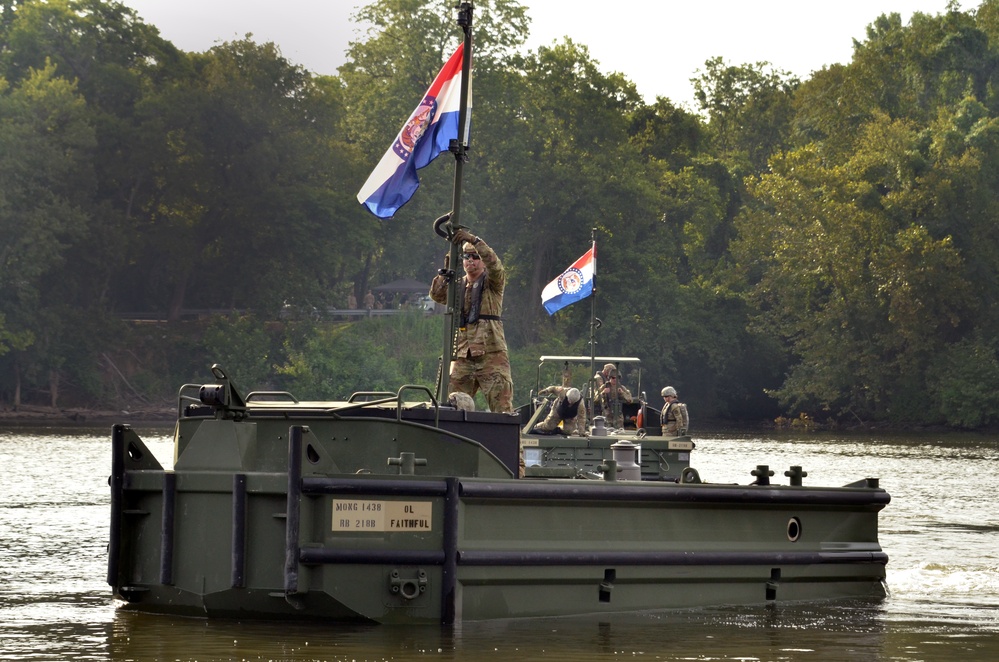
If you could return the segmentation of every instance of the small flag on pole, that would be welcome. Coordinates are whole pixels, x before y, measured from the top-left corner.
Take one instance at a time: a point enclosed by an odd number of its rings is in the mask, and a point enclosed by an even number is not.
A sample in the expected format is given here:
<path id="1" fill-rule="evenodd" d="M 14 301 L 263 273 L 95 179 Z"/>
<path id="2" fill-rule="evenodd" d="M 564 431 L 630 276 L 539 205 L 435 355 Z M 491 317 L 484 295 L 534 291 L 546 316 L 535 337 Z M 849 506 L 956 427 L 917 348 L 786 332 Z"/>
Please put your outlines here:
<path id="1" fill-rule="evenodd" d="M 590 296 L 593 291 L 593 281 L 595 276 L 596 246 L 595 241 L 590 249 L 561 274 L 549 283 L 542 292 L 542 303 L 549 315 L 571 304 Z"/>

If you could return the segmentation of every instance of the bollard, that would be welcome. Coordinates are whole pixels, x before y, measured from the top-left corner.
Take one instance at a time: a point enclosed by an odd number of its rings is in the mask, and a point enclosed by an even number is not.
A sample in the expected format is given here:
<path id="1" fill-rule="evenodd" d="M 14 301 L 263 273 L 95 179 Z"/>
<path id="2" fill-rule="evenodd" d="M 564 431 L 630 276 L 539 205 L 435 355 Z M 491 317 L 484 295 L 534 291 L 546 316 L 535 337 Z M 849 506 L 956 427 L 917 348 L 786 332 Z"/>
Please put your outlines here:
<path id="1" fill-rule="evenodd" d="M 756 476 L 756 481 L 750 484 L 761 485 L 770 485 L 769 478 L 774 475 L 774 471 L 770 470 L 768 465 L 758 465 L 755 470 L 751 471 L 751 475 Z"/>

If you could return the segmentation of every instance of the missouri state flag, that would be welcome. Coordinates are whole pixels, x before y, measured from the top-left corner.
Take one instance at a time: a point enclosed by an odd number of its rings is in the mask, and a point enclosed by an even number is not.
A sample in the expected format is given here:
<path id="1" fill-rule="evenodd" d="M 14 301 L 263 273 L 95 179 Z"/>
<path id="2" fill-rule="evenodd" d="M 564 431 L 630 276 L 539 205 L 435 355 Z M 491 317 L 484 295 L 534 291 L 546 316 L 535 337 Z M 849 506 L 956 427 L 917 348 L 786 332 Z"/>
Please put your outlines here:
<path id="1" fill-rule="evenodd" d="M 567 306 L 591 295 L 593 290 L 593 280 L 595 276 L 596 246 L 595 241 L 590 249 L 561 274 L 549 283 L 542 292 L 542 304 L 550 315 Z"/>
<path id="2" fill-rule="evenodd" d="M 420 185 L 417 170 L 426 166 L 442 152 L 448 151 L 450 140 L 458 138 L 463 56 L 464 45 L 462 43 L 443 67 L 427 91 L 422 101 L 403 126 L 392 145 L 375 168 L 357 195 L 357 200 L 379 218 L 389 218 L 410 199 Z M 470 117 L 471 93 L 470 85 L 467 117 Z M 468 120 L 463 137 L 467 140 Z"/>

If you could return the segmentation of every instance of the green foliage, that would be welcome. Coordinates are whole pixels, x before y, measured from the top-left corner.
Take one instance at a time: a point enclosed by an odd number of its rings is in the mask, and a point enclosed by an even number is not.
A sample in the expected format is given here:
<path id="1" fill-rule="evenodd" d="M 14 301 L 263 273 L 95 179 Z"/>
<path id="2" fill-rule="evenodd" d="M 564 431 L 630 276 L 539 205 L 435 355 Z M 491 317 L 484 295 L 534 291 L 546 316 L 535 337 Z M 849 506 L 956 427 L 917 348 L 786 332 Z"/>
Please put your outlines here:
<path id="1" fill-rule="evenodd" d="M 285 348 L 289 359 L 278 370 L 282 387 L 302 399 L 345 399 L 352 393 L 360 391 L 396 392 L 403 384 L 424 385 L 434 394 L 436 379 L 443 317 L 414 312 L 410 314 L 368 319 L 355 323 L 316 328 L 299 346 Z"/>
<path id="2" fill-rule="evenodd" d="M 907 147 L 906 130 L 890 123 L 871 125 L 871 152 L 859 152 L 845 168 L 824 168 L 815 150 L 799 150 L 774 163 L 774 173 L 760 178 L 750 190 L 764 206 L 742 218 L 736 259 L 747 263 L 752 256 L 767 255 L 753 290 L 762 328 L 771 329 L 787 340 L 799 359 L 777 396 L 790 410 L 819 408 L 839 414 L 878 418 L 887 416 L 893 396 L 916 375 L 964 318 L 970 303 L 969 284 L 961 275 L 961 261 L 948 238 L 936 240 L 919 224 L 897 227 L 883 209 L 896 192 L 908 188 L 913 173 L 900 167 L 895 157 Z M 888 134 L 900 138 L 896 143 L 880 140 Z"/>
<path id="3" fill-rule="evenodd" d="M 661 99 L 646 105 L 625 75 L 605 72 L 584 45 L 568 38 L 525 52 L 529 25 L 526 8 L 514 0 L 475 2 L 475 93 L 470 161 L 465 165 L 459 221 L 495 247 L 509 272 L 504 315 L 518 404 L 528 400 L 541 354 L 589 355 L 591 311 L 602 321 L 595 335 L 597 355 L 638 355 L 647 392 L 670 383 L 703 418 L 773 418 L 777 404 L 797 417 L 977 427 L 999 423 L 994 400 L 999 287 L 999 1 L 963 13 L 954 2 L 941 15 L 915 14 L 907 26 L 896 13 L 875 17 L 849 63 L 827 66 L 803 82 L 764 63 L 734 64 L 713 57 L 693 79 L 702 116 Z M 340 324 L 321 322 L 328 310 L 390 279 L 413 278 L 429 284 L 447 247 L 429 224 L 453 205 L 454 164 L 447 154 L 422 171 L 421 192 L 389 222 L 374 222 L 353 196 L 460 39 L 452 0 L 377 0 L 356 11 L 369 30 L 353 43 L 338 76 L 315 76 L 286 60 L 274 45 L 242 38 L 197 54 L 180 52 L 124 5 L 100 0 L 30 0 L 3 4 L 0 39 L 0 390 L 44 401 L 92 402 L 129 408 L 171 401 L 180 382 L 207 380 L 210 363 L 221 362 L 244 389 L 287 389 L 301 398 L 344 398 L 356 390 L 394 391 L 405 382 L 435 388 L 443 318 L 415 313 Z M 540 307 L 541 288 L 588 248 L 595 229 L 598 247 L 597 296 L 550 316 Z M 116 317 L 131 312 L 170 319 L 169 324 L 123 325 Z M 316 320 L 273 322 L 285 308 L 315 312 Z M 235 312 L 195 322 L 206 310 Z"/>
<path id="4" fill-rule="evenodd" d="M 152 180 L 139 191 L 140 221 L 146 240 L 138 249 L 151 263 L 141 274 L 174 319 L 183 307 L 223 307 L 275 312 L 286 302 L 326 307 L 328 292 L 336 290 L 354 257 L 344 250 L 370 240 L 370 232 L 350 222 L 348 209 L 360 218 L 356 204 L 347 205 L 348 193 L 341 176 L 354 172 L 354 149 L 338 149 L 343 140 L 335 135 L 344 118 L 339 89 L 328 81 L 316 81 L 280 56 L 272 44 L 257 45 L 245 40 L 223 44 L 192 60 L 194 71 L 183 87 L 168 87 L 150 97 L 143 111 L 149 124 L 158 128 L 148 148 L 155 156 Z"/>
<path id="5" fill-rule="evenodd" d="M 672 169 L 678 169 L 689 164 L 693 158 L 703 153 L 707 147 L 708 138 L 706 128 L 698 116 L 674 105 L 669 99 L 658 98 L 653 105 L 639 108 L 631 115 L 630 142 L 651 160 L 664 162 Z"/>
<path id="6" fill-rule="evenodd" d="M 720 152 L 736 162 L 744 161 L 756 172 L 764 170 L 768 159 L 787 145 L 791 120 L 793 116 L 792 95 L 800 82 L 788 72 L 773 70 L 767 62 L 737 66 L 726 64 L 721 56 L 706 60 L 704 71 L 691 80 L 700 109 L 708 114 L 710 131 Z"/>
<path id="7" fill-rule="evenodd" d="M 66 359 L 66 346 L 74 330 L 62 312 L 71 306 L 60 291 L 49 291 L 46 285 L 49 279 L 65 278 L 65 261 L 71 245 L 83 238 L 92 221 L 86 206 L 95 186 L 89 157 L 95 143 L 94 132 L 85 113 L 85 103 L 71 83 L 55 75 L 55 67 L 48 63 L 43 69 L 31 70 L 12 87 L 0 76 L 0 236 L 4 237 L 0 252 L 0 356 L 14 349 L 11 362 L 19 383 L 22 376 L 30 388 L 33 382 L 51 382 L 52 401 L 57 399 L 55 376 Z"/>
<path id="8" fill-rule="evenodd" d="M 964 339 L 947 348 L 934 358 L 929 367 L 927 377 L 929 392 L 937 395 L 931 402 L 922 403 L 933 407 L 933 413 L 948 425 L 972 429 L 999 422 L 999 403 L 995 397 L 999 387 L 999 359 L 996 352 L 995 342 L 976 337 Z"/>
<path id="9" fill-rule="evenodd" d="M 204 333 L 204 342 L 208 353 L 214 362 L 220 364 L 227 370 L 238 370 L 236 376 L 240 384 L 251 385 L 255 389 L 265 389 L 272 374 L 276 357 L 271 336 L 265 329 L 261 321 L 252 315 L 243 315 L 233 314 L 227 317 L 219 316 L 212 319 Z"/>
<path id="10" fill-rule="evenodd" d="M 933 423 L 937 414 L 917 406 L 906 406 L 927 389 L 926 376 L 933 359 L 975 326 L 982 310 L 972 293 L 973 273 L 967 269 L 967 258 L 982 250 L 993 256 L 997 248 L 991 232 L 976 232 L 982 221 L 956 222 L 968 208 L 949 218 L 938 193 L 968 179 L 968 174 L 957 177 L 956 163 L 974 156 L 977 149 L 961 138 L 981 123 L 982 107 L 962 102 L 961 122 L 943 121 L 921 131 L 916 123 L 876 113 L 861 128 L 851 153 L 843 165 L 829 165 L 818 148 L 808 146 L 773 161 L 773 174 L 760 177 L 750 190 L 761 206 L 743 215 L 736 259 L 748 264 L 752 255 L 765 255 L 762 271 L 756 273 L 753 293 L 762 326 L 773 330 L 788 342 L 798 358 L 783 386 L 773 392 L 789 410 L 808 409 L 855 417 Z M 954 237 L 972 232 L 977 248 L 962 252 Z M 991 201 L 979 210 L 991 218 Z"/>

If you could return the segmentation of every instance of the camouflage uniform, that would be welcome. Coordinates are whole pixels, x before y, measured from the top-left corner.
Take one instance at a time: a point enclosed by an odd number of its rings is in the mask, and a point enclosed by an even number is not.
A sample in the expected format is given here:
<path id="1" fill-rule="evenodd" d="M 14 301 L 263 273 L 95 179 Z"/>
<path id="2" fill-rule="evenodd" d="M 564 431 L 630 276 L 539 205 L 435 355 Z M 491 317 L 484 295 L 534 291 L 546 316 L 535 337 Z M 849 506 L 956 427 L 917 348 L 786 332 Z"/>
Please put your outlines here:
<path id="1" fill-rule="evenodd" d="M 566 394 L 571 387 L 555 386 L 549 386 L 539 391 L 539 395 L 555 394 L 557 398 L 552 404 L 546 419 L 537 427 L 544 431 L 554 431 L 562 423 L 563 432 L 575 436 L 585 436 L 586 418 L 586 411 L 583 401 L 579 401 L 576 415 L 571 418 L 563 419 L 559 412 L 559 405 L 566 399 Z"/>
<path id="2" fill-rule="evenodd" d="M 592 381 L 593 392 L 595 395 L 592 400 L 592 412 L 588 412 L 590 416 L 604 416 L 602 395 L 601 394 L 603 385 L 608 381 L 611 374 L 617 374 L 617 367 L 612 363 L 608 363 L 603 366 L 602 370 L 594 374 Z"/>
<path id="3" fill-rule="evenodd" d="M 671 402 L 668 398 L 661 412 L 660 420 L 664 435 L 669 434 L 680 436 L 685 434 L 689 425 L 689 417 L 687 411 L 686 405 L 678 401 L 676 391 L 673 387 L 665 387 L 662 392 L 664 399 L 668 396 L 674 398 Z"/>
<path id="4" fill-rule="evenodd" d="M 606 420 L 608 426 L 615 429 L 624 428 L 624 418 L 621 406 L 622 402 L 630 403 L 634 400 L 628 388 L 618 383 L 609 381 L 599 390 L 600 395 L 601 411 Z"/>
<path id="5" fill-rule="evenodd" d="M 491 412 L 513 412 L 512 398 L 513 394 L 512 378 L 501 316 L 505 283 L 505 270 L 497 255 L 481 238 L 475 238 L 475 243 L 464 243 L 463 250 L 480 256 L 486 270 L 479 280 L 469 282 L 468 276 L 461 277 L 460 284 L 463 293 L 462 324 L 457 334 L 455 359 L 451 364 L 449 392 L 463 392 L 473 397 L 481 389 Z M 433 279 L 429 294 L 436 303 L 446 304 L 448 284 L 446 277 L 438 275 Z M 466 323 L 474 300 L 475 290 L 481 287 L 477 320 Z"/>
<path id="6" fill-rule="evenodd" d="M 595 373 L 593 378 L 595 385 L 594 387 L 598 393 L 611 374 L 617 374 L 617 367 L 612 363 L 607 363 L 600 372 Z"/>

